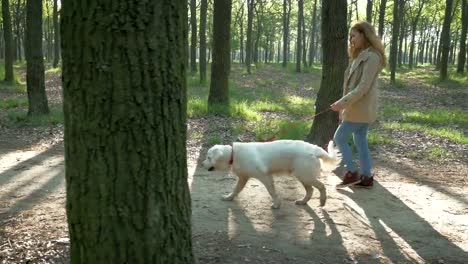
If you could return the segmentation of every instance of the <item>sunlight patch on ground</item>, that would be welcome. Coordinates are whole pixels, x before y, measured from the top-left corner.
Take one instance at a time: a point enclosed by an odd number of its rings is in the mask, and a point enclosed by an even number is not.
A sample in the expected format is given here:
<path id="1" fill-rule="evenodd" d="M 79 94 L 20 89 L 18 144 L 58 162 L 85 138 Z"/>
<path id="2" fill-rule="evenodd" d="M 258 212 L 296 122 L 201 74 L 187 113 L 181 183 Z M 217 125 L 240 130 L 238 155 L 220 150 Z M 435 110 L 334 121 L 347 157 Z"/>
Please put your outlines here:
<path id="1" fill-rule="evenodd" d="M 13 151 L 3 154 L 1 154 L 0 159 L 0 174 L 16 166 L 23 161 L 32 158 L 37 155 L 41 153 L 40 152 L 34 151 Z"/>

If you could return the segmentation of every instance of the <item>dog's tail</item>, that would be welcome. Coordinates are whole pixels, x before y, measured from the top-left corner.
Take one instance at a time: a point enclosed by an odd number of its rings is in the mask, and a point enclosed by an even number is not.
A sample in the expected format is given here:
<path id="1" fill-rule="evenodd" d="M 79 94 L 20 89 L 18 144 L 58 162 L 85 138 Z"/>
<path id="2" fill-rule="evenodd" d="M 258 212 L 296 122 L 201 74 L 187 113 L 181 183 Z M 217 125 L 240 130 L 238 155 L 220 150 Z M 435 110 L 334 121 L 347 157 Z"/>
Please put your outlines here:
<path id="1" fill-rule="evenodd" d="M 323 148 L 319 156 L 319 157 L 321 161 L 323 170 L 332 170 L 336 168 L 339 165 L 340 161 L 339 157 L 338 157 L 334 147 L 334 143 L 331 139 L 327 147 L 327 153 Z"/>

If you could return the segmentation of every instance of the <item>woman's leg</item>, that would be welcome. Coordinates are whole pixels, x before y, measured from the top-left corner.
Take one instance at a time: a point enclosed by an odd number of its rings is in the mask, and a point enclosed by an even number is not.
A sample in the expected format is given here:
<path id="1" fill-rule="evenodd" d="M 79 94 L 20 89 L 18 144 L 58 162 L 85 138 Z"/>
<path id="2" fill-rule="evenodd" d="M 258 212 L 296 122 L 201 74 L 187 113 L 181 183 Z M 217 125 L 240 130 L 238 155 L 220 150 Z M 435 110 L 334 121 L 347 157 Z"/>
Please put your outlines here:
<path id="1" fill-rule="evenodd" d="M 369 124 L 365 123 L 360 123 L 356 130 L 354 130 L 353 135 L 354 143 L 358 151 L 360 163 L 360 174 L 367 177 L 371 177 L 372 163 L 371 155 L 368 146 L 368 132 Z"/>
<path id="2" fill-rule="evenodd" d="M 342 154 L 342 158 L 347 170 L 351 172 L 356 172 L 357 170 L 356 166 L 353 160 L 353 155 L 352 150 L 348 143 L 349 136 L 353 133 L 355 125 L 354 123 L 346 122 L 342 122 L 337 129 L 334 136 L 334 141 L 340 150 Z"/>

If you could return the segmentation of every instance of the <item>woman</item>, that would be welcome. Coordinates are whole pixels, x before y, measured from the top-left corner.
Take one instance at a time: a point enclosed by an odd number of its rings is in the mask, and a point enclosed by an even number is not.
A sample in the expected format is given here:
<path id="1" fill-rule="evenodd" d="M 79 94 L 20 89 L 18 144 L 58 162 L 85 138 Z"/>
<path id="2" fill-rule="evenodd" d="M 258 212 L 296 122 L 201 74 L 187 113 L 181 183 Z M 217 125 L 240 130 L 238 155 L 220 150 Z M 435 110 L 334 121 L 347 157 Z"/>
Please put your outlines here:
<path id="1" fill-rule="evenodd" d="M 377 99 L 378 95 L 377 84 L 378 75 L 382 69 L 386 66 L 386 58 L 381 40 L 376 34 L 372 25 L 367 22 L 358 22 L 351 28 L 350 35 L 350 43 L 348 51 L 351 63 L 346 70 L 343 87 L 343 97 L 331 105 L 332 110 L 340 113 L 340 118 L 342 121 L 335 133 L 334 140 L 341 152 L 347 171 L 342 181 L 336 188 L 340 188 L 352 185 L 356 185 L 364 187 L 369 187 L 373 186 L 373 178 L 371 173 L 372 167 L 370 152 L 368 148 L 368 133 L 369 125 L 376 120 L 377 114 Z M 360 173 L 353 159 L 352 151 L 348 143 L 349 135 L 353 134 L 354 143 L 359 153 L 360 167 Z"/>

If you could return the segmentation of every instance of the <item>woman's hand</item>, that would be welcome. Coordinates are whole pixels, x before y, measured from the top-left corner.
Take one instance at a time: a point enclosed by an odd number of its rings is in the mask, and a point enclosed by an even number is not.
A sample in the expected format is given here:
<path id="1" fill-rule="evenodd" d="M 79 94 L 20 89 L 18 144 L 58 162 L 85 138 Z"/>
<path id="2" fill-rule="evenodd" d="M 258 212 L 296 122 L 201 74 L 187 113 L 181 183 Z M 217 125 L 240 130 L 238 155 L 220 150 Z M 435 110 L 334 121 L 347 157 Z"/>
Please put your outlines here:
<path id="1" fill-rule="evenodd" d="M 338 112 L 342 110 L 343 107 L 338 101 L 334 103 L 330 106 L 333 111 Z"/>

